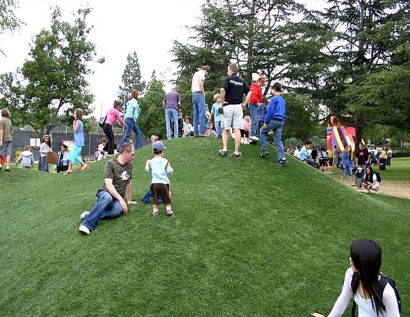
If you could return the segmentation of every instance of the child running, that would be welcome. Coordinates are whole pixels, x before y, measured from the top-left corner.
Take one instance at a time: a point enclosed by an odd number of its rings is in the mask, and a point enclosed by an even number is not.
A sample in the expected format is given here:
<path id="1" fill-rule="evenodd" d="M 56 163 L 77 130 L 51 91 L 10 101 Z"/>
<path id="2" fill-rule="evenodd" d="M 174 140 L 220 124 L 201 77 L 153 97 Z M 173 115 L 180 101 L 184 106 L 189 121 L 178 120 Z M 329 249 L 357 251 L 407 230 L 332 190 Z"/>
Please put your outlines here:
<path id="1" fill-rule="evenodd" d="M 158 202 L 160 196 L 163 202 L 166 206 L 166 211 L 168 216 L 173 216 L 174 214 L 171 208 L 171 202 L 170 191 L 169 186 L 170 182 L 167 174 L 173 174 L 173 170 L 168 160 L 163 157 L 164 153 L 165 147 L 162 141 L 155 141 L 152 145 L 152 150 L 155 158 L 146 161 L 145 171 L 152 173 L 152 180 L 150 189 L 151 191 L 151 198 L 153 210 L 152 213 L 154 217 L 159 215 L 158 207 L 159 201 Z"/>

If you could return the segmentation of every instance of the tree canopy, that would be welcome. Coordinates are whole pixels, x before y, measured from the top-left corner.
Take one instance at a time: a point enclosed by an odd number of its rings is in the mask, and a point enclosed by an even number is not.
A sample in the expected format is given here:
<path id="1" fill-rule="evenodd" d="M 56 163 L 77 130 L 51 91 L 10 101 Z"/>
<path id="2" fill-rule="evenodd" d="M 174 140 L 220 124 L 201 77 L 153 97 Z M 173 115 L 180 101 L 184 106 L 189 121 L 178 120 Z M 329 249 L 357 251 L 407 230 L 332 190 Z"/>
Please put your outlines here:
<path id="1" fill-rule="evenodd" d="M 63 21 L 59 6 L 52 11 L 51 24 L 51 30 L 44 29 L 35 37 L 31 46 L 28 59 L 15 74 L 3 74 L 0 78 L 0 92 L 3 96 L 1 103 L 7 106 L 12 113 L 16 124 L 27 124 L 32 126 L 39 134 L 50 133 L 53 127 L 62 123 L 70 124 L 73 112 L 77 108 L 81 108 L 85 116 L 93 111 L 92 103 L 94 97 L 88 88 L 89 84 L 85 77 L 92 72 L 88 65 L 96 57 L 95 45 L 86 39 L 93 28 L 87 25 L 86 19 L 92 10 L 88 8 L 80 9 L 74 13 L 74 22 L 70 23 Z M 102 62 L 101 58 L 96 62 Z"/>
<path id="2" fill-rule="evenodd" d="M 2 0 L 0 3 L 0 35 L 5 31 L 7 30 L 12 31 L 19 29 L 20 26 L 23 22 L 15 15 L 14 10 L 18 8 L 18 5 L 16 0 Z M 1 47 L 0 45 L 0 53 L 2 53 Z"/>

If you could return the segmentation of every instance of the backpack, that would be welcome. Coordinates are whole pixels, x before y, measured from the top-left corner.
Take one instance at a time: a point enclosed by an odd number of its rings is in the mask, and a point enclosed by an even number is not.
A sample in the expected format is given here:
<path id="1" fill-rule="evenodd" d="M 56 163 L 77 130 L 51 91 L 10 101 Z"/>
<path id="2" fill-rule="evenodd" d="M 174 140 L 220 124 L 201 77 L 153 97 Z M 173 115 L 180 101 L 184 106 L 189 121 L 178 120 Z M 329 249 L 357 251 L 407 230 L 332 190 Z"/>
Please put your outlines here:
<path id="1" fill-rule="evenodd" d="M 381 177 L 379 172 L 374 172 L 376 175 L 377 180 L 380 184 L 381 180 Z"/>
<path id="2" fill-rule="evenodd" d="M 399 312 L 401 316 L 401 299 L 397 288 L 396 283 L 394 280 L 387 276 L 382 273 L 380 275 L 379 285 L 382 293 L 383 293 L 386 286 L 388 283 L 392 287 L 395 293 L 396 298 Z M 353 301 L 352 310 L 352 317 L 355 317 L 355 313 L 357 305 L 355 301 Z"/>

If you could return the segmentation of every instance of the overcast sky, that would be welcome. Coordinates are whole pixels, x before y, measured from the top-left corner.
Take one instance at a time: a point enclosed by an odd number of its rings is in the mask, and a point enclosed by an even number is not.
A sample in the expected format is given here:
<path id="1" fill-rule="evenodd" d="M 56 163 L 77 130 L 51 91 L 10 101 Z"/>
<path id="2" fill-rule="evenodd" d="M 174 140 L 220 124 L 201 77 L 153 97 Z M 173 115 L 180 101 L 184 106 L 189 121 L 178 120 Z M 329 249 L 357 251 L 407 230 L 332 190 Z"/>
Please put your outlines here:
<path id="1" fill-rule="evenodd" d="M 6 33 L 0 36 L 1 47 L 7 56 L 0 56 L 0 73 L 15 72 L 16 68 L 21 66 L 28 57 L 29 45 L 42 28 L 50 29 L 51 19 L 51 12 L 50 7 L 57 5 L 61 8 L 63 20 L 70 20 L 73 12 L 80 7 L 88 4 L 93 10 L 89 16 L 87 22 L 94 27 L 88 39 L 96 44 L 97 57 L 104 56 L 106 60 L 104 64 L 91 64 L 94 74 L 89 77 L 92 92 L 95 96 L 96 117 L 110 108 L 117 97 L 122 74 L 125 68 L 127 55 L 135 50 L 138 56 L 143 80 L 149 80 L 154 69 L 159 79 L 160 73 L 166 73 L 166 77 L 170 78 L 175 67 L 171 62 L 172 57 L 169 52 L 172 47 L 172 42 L 175 38 L 185 43 L 189 34 L 182 26 L 187 25 L 193 25 L 197 22 L 203 0 L 74 0 L 19 0 L 19 9 L 14 13 L 27 24 L 22 26 L 20 32 Z"/>
<path id="2" fill-rule="evenodd" d="M 70 20 L 73 12 L 82 6 L 88 6 L 94 9 L 87 19 L 88 24 L 94 27 L 88 39 L 96 44 L 97 57 L 105 57 L 105 64 L 91 64 L 94 74 L 88 78 L 90 84 L 90 88 L 95 97 L 95 116 L 98 117 L 109 109 L 117 97 L 122 74 L 125 68 L 127 55 L 136 50 L 139 61 L 143 80 L 149 80 L 154 69 L 158 78 L 167 80 L 171 79 L 176 66 L 171 63 L 172 56 L 169 52 L 175 39 L 186 44 L 189 33 L 183 26 L 197 24 L 201 6 L 205 0 L 36 0 L 18 0 L 20 8 L 14 12 L 26 25 L 21 25 L 21 30 L 13 33 L 5 33 L 0 36 L 1 47 L 7 56 L 0 56 L 0 73 L 15 72 L 16 68 L 21 66 L 28 57 L 29 45 L 42 28 L 50 29 L 52 7 L 58 5 L 61 9 L 64 20 Z M 317 7 L 323 0 L 299 0 L 310 8 Z M 164 78 L 159 77 L 161 73 L 165 74 Z"/>

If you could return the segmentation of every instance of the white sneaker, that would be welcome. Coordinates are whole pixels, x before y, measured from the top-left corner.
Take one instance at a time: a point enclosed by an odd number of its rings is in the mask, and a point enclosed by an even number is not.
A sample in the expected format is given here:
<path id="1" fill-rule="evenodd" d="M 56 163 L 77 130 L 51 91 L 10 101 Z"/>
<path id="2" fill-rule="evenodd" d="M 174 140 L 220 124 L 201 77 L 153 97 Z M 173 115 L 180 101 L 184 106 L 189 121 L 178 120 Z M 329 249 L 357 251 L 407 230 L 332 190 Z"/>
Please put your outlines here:
<path id="1" fill-rule="evenodd" d="M 240 144 L 244 144 L 244 139 L 242 138 L 241 137 Z"/>
<path id="2" fill-rule="evenodd" d="M 244 141 L 243 145 L 244 144 L 245 145 L 249 145 L 249 142 L 248 141 Z"/>
<path id="3" fill-rule="evenodd" d="M 89 211 L 85 211 L 80 215 L 80 219 L 83 220 L 88 216 L 90 212 Z"/>
<path id="4" fill-rule="evenodd" d="M 259 138 L 256 136 L 251 136 L 250 139 L 254 141 L 259 141 Z"/>
<path id="5" fill-rule="evenodd" d="M 90 233 L 89 227 L 88 229 L 86 226 L 82 225 L 79 226 L 79 231 L 84 234 L 87 235 L 91 234 Z"/>

